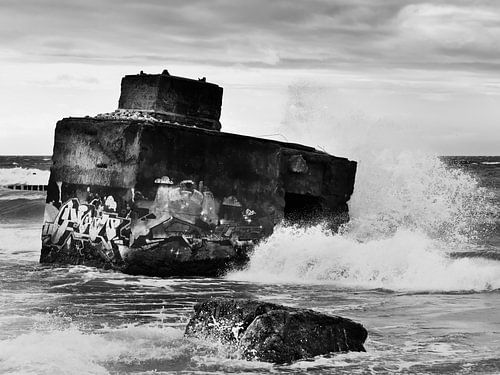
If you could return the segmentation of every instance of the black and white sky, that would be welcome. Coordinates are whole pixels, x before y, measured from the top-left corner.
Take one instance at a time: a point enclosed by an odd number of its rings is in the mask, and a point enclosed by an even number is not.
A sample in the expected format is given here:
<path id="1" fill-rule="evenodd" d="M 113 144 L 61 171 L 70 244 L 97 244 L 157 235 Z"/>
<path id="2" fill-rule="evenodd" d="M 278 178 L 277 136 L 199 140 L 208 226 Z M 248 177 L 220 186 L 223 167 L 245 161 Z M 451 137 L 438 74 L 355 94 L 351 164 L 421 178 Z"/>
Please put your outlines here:
<path id="1" fill-rule="evenodd" d="M 427 2 L 412 0 L 123 0 L 0 0 L 0 135 L 0 154 L 51 154 L 54 129 L 57 120 L 63 117 L 95 114 L 114 110 L 117 106 L 121 76 L 139 72 L 159 73 L 166 68 L 173 74 L 195 78 L 204 76 L 225 88 L 221 122 L 225 131 L 256 135 L 281 134 L 291 140 L 316 143 L 335 153 L 342 132 L 354 137 L 367 133 L 363 127 L 369 127 L 370 133 L 405 147 L 411 145 L 439 154 L 477 155 L 500 154 L 500 0 L 435 0 Z"/>

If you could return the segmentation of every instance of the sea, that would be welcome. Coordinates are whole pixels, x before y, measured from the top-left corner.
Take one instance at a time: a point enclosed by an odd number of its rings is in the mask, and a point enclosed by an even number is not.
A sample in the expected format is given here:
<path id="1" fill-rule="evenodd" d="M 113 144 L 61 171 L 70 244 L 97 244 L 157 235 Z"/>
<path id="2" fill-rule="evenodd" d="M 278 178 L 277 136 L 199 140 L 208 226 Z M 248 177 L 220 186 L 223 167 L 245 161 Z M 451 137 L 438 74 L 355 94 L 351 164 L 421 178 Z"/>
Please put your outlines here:
<path id="1" fill-rule="evenodd" d="M 320 225 L 308 227 L 278 226 L 274 234 L 254 250 L 247 268 L 218 278 L 162 278 L 134 276 L 89 267 L 39 264 L 45 191 L 17 191 L 0 187 L 0 374 L 218 374 L 223 373 L 334 374 L 500 374 L 500 156 L 442 157 L 400 152 L 359 160 L 354 193 L 349 203 L 351 220 L 338 234 L 331 234 Z M 241 360 L 220 343 L 183 337 L 184 328 L 196 303 L 212 296 L 251 298 L 350 318 L 363 324 L 369 333 L 365 353 L 341 353 L 319 356 L 284 365 Z M 0 185 L 47 183 L 51 161 L 50 156 L 0 156 Z"/>

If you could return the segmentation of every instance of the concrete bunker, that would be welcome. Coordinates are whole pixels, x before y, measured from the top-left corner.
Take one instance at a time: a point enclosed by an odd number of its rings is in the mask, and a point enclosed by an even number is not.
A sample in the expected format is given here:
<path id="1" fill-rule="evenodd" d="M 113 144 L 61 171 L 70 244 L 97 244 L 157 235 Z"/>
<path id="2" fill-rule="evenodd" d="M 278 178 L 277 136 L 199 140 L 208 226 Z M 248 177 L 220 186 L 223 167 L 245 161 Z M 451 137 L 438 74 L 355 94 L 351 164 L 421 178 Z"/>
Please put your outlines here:
<path id="1" fill-rule="evenodd" d="M 314 223 L 327 219 L 332 230 L 348 220 L 347 203 L 353 191 L 356 162 L 302 145 L 221 132 L 219 119 L 222 101 L 222 88 L 205 80 L 192 80 L 163 73 L 159 75 L 142 74 L 123 77 L 118 111 L 93 117 L 65 118 L 57 123 L 42 238 L 41 262 L 79 264 L 118 269 L 128 273 L 158 276 L 217 275 L 225 269 L 244 264 L 252 247 L 261 240 L 272 234 L 274 227 L 284 219 L 297 224 Z"/>

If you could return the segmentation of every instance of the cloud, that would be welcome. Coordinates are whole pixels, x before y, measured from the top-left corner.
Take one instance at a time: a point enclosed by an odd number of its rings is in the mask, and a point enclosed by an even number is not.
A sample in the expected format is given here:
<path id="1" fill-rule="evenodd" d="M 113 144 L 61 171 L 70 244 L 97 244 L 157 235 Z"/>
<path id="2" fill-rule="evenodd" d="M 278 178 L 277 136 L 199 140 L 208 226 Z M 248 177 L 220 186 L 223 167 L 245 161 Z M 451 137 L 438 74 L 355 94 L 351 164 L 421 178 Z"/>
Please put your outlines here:
<path id="1" fill-rule="evenodd" d="M 466 69 L 490 69 L 498 65 L 499 21 L 499 4 L 486 1 L 469 4 L 464 1 L 436 1 L 430 4 L 404 0 L 389 0 L 382 2 L 363 0 L 313 0 L 309 1 L 261 0 L 164 1 L 100 0 L 71 1 L 59 0 L 0 0 L 0 56 L 14 60 L 49 62 L 85 62 L 101 64 L 148 64 L 161 62 L 202 63 L 217 66 L 241 65 L 291 69 L 302 68 L 329 68 L 348 69 L 352 67 L 377 68 L 389 67 L 419 68 L 439 68 L 446 63 Z"/>
<path id="2" fill-rule="evenodd" d="M 399 13 L 395 21 L 399 32 L 400 44 L 406 44 L 406 52 L 411 49 L 420 55 L 429 59 L 445 59 L 445 61 L 466 63 L 477 62 L 500 63 L 500 13 L 498 8 L 465 6 L 424 4 L 413 4 L 403 8 Z"/>
<path id="3" fill-rule="evenodd" d="M 480 148 L 482 136 L 489 153 L 496 152 L 494 145 L 498 143 L 500 45 L 500 2 L 496 0 L 382 0 L 118 0 L 0 0 L 0 59 L 3 68 L 0 72 L 0 97 L 5 105 L 0 109 L 2 145 L 16 153 L 20 147 L 32 153 L 29 141 L 21 147 L 8 135 L 26 126 L 44 136 L 50 139 L 53 123 L 63 116 L 102 113 L 116 108 L 120 76 L 144 70 L 153 74 L 167 68 L 174 74 L 195 78 L 203 76 L 225 87 L 223 121 L 225 130 L 256 135 L 268 134 L 284 118 L 283 110 L 288 104 L 286 86 L 301 81 L 322 89 L 308 93 L 311 103 L 322 102 L 329 120 L 321 123 L 308 106 L 295 105 L 293 114 L 302 115 L 308 124 L 313 113 L 317 122 L 327 127 L 330 122 L 346 123 L 348 130 L 351 113 L 364 113 L 375 123 L 385 118 L 399 126 L 406 124 L 418 134 L 423 133 L 433 140 L 436 149 L 459 150 L 443 134 L 463 134 L 460 148 L 465 146 L 471 125 L 478 129 L 467 153 L 484 153 Z M 290 113 L 283 120 L 290 123 Z"/>
<path id="4" fill-rule="evenodd" d="M 30 84 L 36 85 L 45 88 L 53 87 L 58 88 L 89 88 L 96 87 L 101 82 L 95 77 L 89 76 L 87 75 L 83 76 L 79 76 L 67 74 L 59 74 L 54 77 L 47 77 L 43 78 L 41 77 L 37 79 L 29 81 Z"/>

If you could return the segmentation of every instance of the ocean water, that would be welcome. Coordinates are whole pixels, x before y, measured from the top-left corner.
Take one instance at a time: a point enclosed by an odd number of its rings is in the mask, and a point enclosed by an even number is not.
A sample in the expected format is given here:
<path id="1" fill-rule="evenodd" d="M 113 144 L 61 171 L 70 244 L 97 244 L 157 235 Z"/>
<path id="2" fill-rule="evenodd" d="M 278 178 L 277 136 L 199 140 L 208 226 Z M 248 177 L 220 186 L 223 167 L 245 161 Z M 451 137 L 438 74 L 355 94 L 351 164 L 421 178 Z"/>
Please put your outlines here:
<path id="1" fill-rule="evenodd" d="M 80 266 L 48 266 L 38 264 L 45 192 L 0 190 L 0 374 L 78 374 L 237 373 L 338 374 L 397 373 L 499 374 L 500 367 L 500 157 L 435 157 L 406 152 L 385 152 L 359 162 L 354 196 L 350 202 L 351 221 L 338 235 L 327 234 L 320 226 L 305 228 L 278 226 L 274 235 L 255 249 L 247 270 L 229 273 L 223 278 L 157 278 L 132 276 Z M 211 296 L 226 296 L 252 298 L 341 315 L 362 323 L 369 332 L 365 353 L 332 354 L 280 366 L 265 363 L 239 360 L 217 343 L 183 338 L 183 330 L 195 303 Z M 0 157 L 0 185 L 19 183 L 44 183 L 48 178 L 51 157 Z"/>

